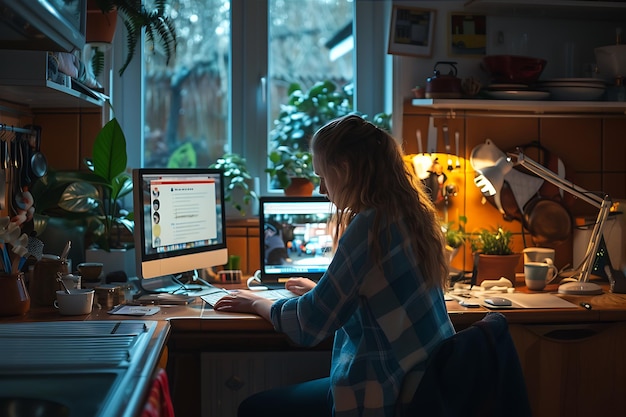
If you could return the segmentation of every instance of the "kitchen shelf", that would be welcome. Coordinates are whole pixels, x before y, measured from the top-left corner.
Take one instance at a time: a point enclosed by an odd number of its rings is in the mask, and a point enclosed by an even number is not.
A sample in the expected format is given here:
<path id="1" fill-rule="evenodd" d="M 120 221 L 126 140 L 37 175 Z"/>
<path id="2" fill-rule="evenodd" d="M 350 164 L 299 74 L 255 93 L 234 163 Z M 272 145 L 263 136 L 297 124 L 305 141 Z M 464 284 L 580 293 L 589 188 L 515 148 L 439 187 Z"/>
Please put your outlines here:
<path id="1" fill-rule="evenodd" d="M 4 63 L 0 68 L 0 100 L 27 106 L 32 109 L 39 108 L 89 108 L 102 107 L 104 103 L 104 96 L 87 88 L 72 80 L 70 86 L 63 85 L 48 79 L 48 53 L 44 51 L 24 51 L 2 50 L 0 54 L 0 60 Z"/>
<path id="2" fill-rule="evenodd" d="M 511 15 L 518 16 L 560 18 L 595 20 L 623 20 L 626 16 L 626 2 L 620 1 L 599 1 L 577 0 L 553 0 L 549 1 L 541 0 L 470 0 L 465 3 L 465 7 L 466 11 L 497 15 Z"/>
<path id="3" fill-rule="evenodd" d="M 412 106 L 451 111 L 458 110 L 472 110 L 506 112 L 526 112 L 536 116 L 538 115 L 583 114 L 605 114 L 626 115 L 626 102 L 590 101 L 551 101 L 517 100 L 473 99 L 411 99 Z"/>

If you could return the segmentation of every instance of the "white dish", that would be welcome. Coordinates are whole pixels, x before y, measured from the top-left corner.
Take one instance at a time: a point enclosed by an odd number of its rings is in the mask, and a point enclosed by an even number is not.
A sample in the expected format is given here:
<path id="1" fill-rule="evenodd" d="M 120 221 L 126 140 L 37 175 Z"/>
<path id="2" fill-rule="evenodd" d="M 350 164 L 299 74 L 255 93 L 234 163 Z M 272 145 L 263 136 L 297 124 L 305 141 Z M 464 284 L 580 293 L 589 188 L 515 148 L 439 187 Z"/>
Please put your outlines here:
<path id="1" fill-rule="evenodd" d="M 546 86 L 545 88 L 550 94 L 552 100 L 561 101 L 595 101 L 600 99 L 604 96 L 605 89 L 604 87 L 600 88 L 596 87 L 566 87 Z"/>
<path id="2" fill-rule="evenodd" d="M 606 85 L 605 84 L 583 83 L 543 83 L 536 86 L 538 88 L 554 87 L 565 88 L 569 87 L 574 88 L 578 88 L 582 87 L 587 88 L 596 88 L 605 89 Z"/>
<path id="3" fill-rule="evenodd" d="M 545 91 L 519 90 L 505 90 L 501 91 L 486 91 L 487 96 L 494 99 L 523 100 L 544 100 L 550 98 L 550 93 Z"/>
<path id="4" fill-rule="evenodd" d="M 607 83 L 603 79 L 591 78 L 557 78 L 555 79 L 542 80 L 537 83 L 541 84 L 554 83 L 578 84 L 591 84 L 595 85 L 597 84 L 604 85 Z"/>
<path id="5" fill-rule="evenodd" d="M 509 91 L 516 90 L 526 90 L 529 88 L 528 85 L 524 84 L 491 84 L 486 88 L 489 90 L 505 90 Z"/>

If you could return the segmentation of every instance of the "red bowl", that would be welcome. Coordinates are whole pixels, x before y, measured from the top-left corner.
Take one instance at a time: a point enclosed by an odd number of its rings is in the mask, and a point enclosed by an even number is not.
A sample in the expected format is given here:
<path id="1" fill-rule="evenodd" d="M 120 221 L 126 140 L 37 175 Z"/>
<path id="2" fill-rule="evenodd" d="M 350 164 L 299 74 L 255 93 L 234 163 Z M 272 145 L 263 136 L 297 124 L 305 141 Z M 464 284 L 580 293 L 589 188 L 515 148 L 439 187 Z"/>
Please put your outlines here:
<path id="1" fill-rule="evenodd" d="M 531 84 L 538 80 L 546 65 L 547 61 L 543 59 L 530 57 L 511 55 L 488 55 L 483 58 L 482 67 L 490 76 L 491 82 L 498 83 Z"/>

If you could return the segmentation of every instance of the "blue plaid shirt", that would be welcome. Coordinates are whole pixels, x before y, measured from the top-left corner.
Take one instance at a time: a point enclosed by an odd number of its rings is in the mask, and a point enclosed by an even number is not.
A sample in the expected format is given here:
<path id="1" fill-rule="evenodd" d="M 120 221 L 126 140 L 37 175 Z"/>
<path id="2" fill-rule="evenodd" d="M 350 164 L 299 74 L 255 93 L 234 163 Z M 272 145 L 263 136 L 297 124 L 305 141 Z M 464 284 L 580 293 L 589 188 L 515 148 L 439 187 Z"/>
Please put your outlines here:
<path id="1" fill-rule="evenodd" d="M 330 372 L 331 388 L 334 400 L 335 416 L 394 416 L 399 398 L 408 401 L 401 393 L 406 374 L 411 371 L 411 394 L 415 390 L 423 373 L 426 361 L 432 351 L 440 342 L 454 334 L 454 329 L 447 313 L 442 291 L 437 288 L 429 289 L 423 284 L 422 273 L 418 260 L 406 253 L 412 253 L 405 226 L 400 222 L 391 225 L 390 230 L 382 230 L 379 236 L 372 236 L 370 230 L 374 216 L 373 210 L 356 215 L 340 240 L 337 250 L 328 270 L 313 290 L 298 298 L 277 301 L 272 305 L 271 318 L 275 329 L 286 334 L 295 343 L 305 346 L 313 346 L 334 334 L 334 342 Z M 372 239 L 379 239 L 383 248 L 382 269 L 369 260 Z M 391 244 L 387 245 L 389 231 Z"/>

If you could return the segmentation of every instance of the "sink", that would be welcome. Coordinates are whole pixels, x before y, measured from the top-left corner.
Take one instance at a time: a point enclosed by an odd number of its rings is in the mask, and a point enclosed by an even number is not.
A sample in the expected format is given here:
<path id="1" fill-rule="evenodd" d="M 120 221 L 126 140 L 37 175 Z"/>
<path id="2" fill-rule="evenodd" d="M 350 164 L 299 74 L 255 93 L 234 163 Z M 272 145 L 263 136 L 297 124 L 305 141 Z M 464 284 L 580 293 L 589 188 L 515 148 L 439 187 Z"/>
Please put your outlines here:
<path id="1" fill-rule="evenodd" d="M 140 379 L 148 377 L 142 368 L 143 358 L 157 322 L 128 320 L 124 321 L 99 321 L 16 323 L 0 324 L 0 417 L 7 415 L 18 417 L 22 415 L 102 417 L 122 415 L 125 402 L 136 387 Z M 3 414 L 9 405 L 15 409 L 25 410 L 29 403 L 38 404 L 44 409 L 49 410 L 51 414 L 39 414 L 32 412 L 32 408 L 23 414 Z"/>
<path id="2" fill-rule="evenodd" d="M 36 417 L 40 416 L 53 417 L 64 417 L 69 416 L 69 408 L 62 404 L 54 401 L 33 399 L 32 398 L 18 397 L 13 398 L 9 397 L 0 397 L 0 417 Z"/>

